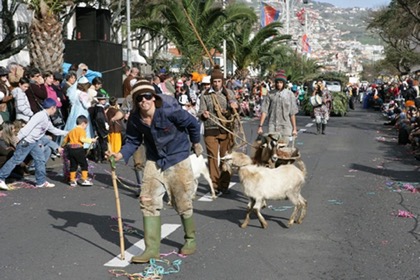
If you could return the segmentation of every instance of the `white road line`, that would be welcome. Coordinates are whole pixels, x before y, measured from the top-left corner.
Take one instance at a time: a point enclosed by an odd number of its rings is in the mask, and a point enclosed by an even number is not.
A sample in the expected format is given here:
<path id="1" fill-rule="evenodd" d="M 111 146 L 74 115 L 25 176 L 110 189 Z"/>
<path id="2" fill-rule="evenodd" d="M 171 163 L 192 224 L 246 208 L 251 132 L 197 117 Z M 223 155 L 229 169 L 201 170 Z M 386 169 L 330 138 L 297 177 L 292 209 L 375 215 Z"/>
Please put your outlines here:
<path id="1" fill-rule="evenodd" d="M 119 255 L 108 262 L 104 264 L 104 266 L 113 267 L 125 267 L 129 265 L 132 257 L 139 254 L 143 251 L 145 250 L 145 244 L 144 239 L 141 239 L 141 240 L 137 242 L 128 249 L 125 252 L 125 260 L 121 260 L 120 257 L 120 253 Z M 165 238 L 168 236 L 178 228 L 182 225 L 178 224 L 163 224 L 161 228 L 161 239 Z"/>
<path id="2" fill-rule="evenodd" d="M 198 200 L 198 201 L 203 202 L 211 202 L 214 200 L 211 197 L 211 193 L 209 193 L 211 192 L 207 193 L 199 199 Z M 234 182 L 231 182 L 229 185 L 228 189 L 230 189 L 232 187 L 236 184 L 238 183 Z M 222 193 L 220 193 L 216 196 L 218 196 L 222 195 Z"/>

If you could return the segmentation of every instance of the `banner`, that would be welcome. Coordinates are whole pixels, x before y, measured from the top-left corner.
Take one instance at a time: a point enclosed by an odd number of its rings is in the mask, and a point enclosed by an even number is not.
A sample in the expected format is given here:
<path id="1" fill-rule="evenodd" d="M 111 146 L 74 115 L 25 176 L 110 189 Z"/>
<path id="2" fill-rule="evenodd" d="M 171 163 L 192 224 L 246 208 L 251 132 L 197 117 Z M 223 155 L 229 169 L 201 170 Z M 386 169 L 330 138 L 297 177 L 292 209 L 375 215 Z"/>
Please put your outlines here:
<path id="1" fill-rule="evenodd" d="M 280 11 L 269 5 L 263 2 L 261 2 L 261 26 L 264 27 L 269 24 L 273 22 L 278 20 L 280 13 Z"/>
<path id="2" fill-rule="evenodd" d="M 305 53 L 306 53 L 310 54 L 311 52 L 311 48 L 309 44 L 309 39 L 307 35 L 308 34 L 304 34 L 302 37 L 302 52 Z"/>
<path id="3" fill-rule="evenodd" d="M 301 25 L 305 25 L 305 12 L 306 12 L 304 8 L 301 9 L 301 10 L 296 13 L 297 18 Z"/>

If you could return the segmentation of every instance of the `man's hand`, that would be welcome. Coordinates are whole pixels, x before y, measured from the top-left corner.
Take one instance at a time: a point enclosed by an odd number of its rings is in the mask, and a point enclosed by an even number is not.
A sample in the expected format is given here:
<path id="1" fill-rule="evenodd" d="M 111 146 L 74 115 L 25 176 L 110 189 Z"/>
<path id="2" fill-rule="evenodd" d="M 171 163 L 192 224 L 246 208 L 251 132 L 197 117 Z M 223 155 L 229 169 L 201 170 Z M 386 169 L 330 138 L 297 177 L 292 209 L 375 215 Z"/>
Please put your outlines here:
<path id="1" fill-rule="evenodd" d="M 262 126 L 259 126 L 257 132 L 257 134 L 263 134 L 263 130 Z"/>
<path id="2" fill-rule="evenodd" d="M 57 150 L 59 154 L 62 154 L 64 150 L 62 147 L 58 147 Z"/>
<path id="3" fill-rule="evenodd" d="M 123 155 L 120 153 L 115 153 L 110 151 L 106 151 L 105 154 L 106 158 L 108 159 L 112 156 L 114 156 L 115 161 L 117 161 L 123 158 Z"/>
<path id="4" fill-rule="evenodd" d="M 297 137 L 298 133 L 297 134 L 297 129 L 295 129 L 297 128 L 293 129 L 292 136 Z"/>
<path id="5" fill-rule="evenodd" d="M 202 114 L 203 117 L 207 119 L 208 117 L 209 119 L 210 115 L 209 111 L 204 111 Z"/>
<path id="6" fill-rule="evenodd" d="M 200 143 L 195 143 L 192 148 L 197 157 L 199 156 L 203 153 L 203 149 Z"/>
<path id="7" fill-rule="evenodd" d="M 238 105 L 236 102 L 231 102 L 233 103 L 230 103 L 231 108 L 236 109 L 238 109 L 239 106 Z"/>

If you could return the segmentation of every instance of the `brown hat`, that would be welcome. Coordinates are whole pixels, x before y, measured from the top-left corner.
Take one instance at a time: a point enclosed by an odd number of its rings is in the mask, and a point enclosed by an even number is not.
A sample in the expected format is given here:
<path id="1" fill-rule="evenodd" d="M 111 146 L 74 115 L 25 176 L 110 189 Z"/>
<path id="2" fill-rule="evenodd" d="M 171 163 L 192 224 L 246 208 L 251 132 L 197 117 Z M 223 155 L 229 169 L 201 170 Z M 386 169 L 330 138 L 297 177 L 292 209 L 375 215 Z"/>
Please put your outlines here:
<path id="1" fill-rule="evenodd" d="M 287 78 L 285 74 L 285 71 L 284 70 L 280 70 L 276 73 L 275 78 L 275 82 L 279 81 L 283 81 L 285 83 L 287 82 Z"/>
<path id="2" fill-rule="evenodd" d="M 156 92 L 154 87 L 149 81 L 144 79 L 139 79 L 132 87 L 132 89 L 130 94 L 132 95 L 132 99 L 133 101 L 136 100 L 136 96 L 139 95 L 143 94 L 150 93 L 154 95 L 156 99 L 156 106 L 159 107 L 161 106 L 161 99 Z"/>
<path id="3" fill-rule="evenodd" d="M 222 79 L 223 81 L 224 76 L 219 65 L 215 65 L 211 74 L 211 81 L 213 81 L 215 79 Z"/>

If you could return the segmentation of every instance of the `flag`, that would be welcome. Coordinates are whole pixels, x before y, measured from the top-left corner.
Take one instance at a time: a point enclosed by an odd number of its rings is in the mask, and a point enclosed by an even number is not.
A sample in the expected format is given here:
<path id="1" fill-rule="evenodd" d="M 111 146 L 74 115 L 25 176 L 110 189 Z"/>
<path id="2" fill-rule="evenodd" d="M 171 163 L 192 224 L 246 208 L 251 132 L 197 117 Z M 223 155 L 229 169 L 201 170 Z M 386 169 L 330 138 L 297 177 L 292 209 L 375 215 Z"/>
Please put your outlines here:
<path id="1" fill-rule="evenodd" d="M 311 48 L 309 44 L 309 40 L 307 34 L 304 34 L 302 37 L 302 52 L 310 54 L 311 52 Z"/>
<path id="2" fill-rule="evenodd" d="M 263 2 L 261 2 L 261 26 L 263 27 L 273 22 L 278 20 L 280 13 L 280 11 L 269 5 Z"/>
<path id="3" fill-rule="evenodd" d="M 300 25 L 305 25 L 305 12 L 306 12 L 304 8 L 301 9 L 301 10 L 296 13 L 296 15 L 298 19 L 298 21 L 302 24 Z"/>

